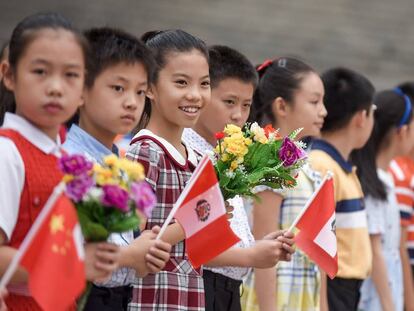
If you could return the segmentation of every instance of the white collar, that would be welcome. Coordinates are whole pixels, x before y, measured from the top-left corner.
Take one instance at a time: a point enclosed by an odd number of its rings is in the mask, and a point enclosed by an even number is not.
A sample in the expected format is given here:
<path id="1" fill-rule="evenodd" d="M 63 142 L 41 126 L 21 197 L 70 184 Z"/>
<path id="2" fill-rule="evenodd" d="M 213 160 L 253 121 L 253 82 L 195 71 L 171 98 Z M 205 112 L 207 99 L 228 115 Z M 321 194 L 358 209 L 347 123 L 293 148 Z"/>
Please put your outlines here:
<path id="1" fill-rule="evenodd" d="M 205 154 L 206 152 L 210 152 L 214 150 L 214 145 L 213 147 L 210 143 L 194 130 L 190 128 L 185 128 L 183 132 L 182 139 L 186 144 L 186 145 L 195 150 L 199 153 L 201 154 Z"/>
<path id="2" fill-rule="evenodd" d="M 26 139 L 35 146 L 46 154 L 54 154 L 56 157 L 61 155 L 60 149 L 61 145 L 60 137 L 58 136 L 56 137 L 56 141 L 54 141 L 43 132 L 24 118 L 18 115 L 11 113 L 6 113 L 5 116 L 2 128 L 14 130 L 18 132 Z"/>
<path id="3" fill-rule="evenodd" d="M 135 135 L 133 139 L 135 139 L 142 136 L 149 136 L 154 138 L 155 139 L 164 146 L 164 147 L 175 161 L 179 164 L 183 166 L 187 165 L 187 160 L 193 164 L 195 166 L 197 166 L 198 162 L 197 156 L 193 149 L 189 146 L 186 145 L 184 141 L 183 142 L 184 145 L 187 151 L 187 155 L 188 157 L 186 160 L 182 155 L 173 145 L 163 138 L 155 134 L 149 130 L 147 129 L 142 129 Z"/>

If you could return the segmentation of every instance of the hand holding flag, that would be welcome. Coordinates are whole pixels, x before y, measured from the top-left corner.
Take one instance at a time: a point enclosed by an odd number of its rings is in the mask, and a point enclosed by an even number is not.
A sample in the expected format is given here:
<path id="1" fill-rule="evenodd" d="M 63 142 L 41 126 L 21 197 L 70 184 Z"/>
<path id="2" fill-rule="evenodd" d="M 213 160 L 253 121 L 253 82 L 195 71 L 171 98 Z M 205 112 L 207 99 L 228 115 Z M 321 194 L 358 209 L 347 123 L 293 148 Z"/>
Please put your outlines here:
<path id="1" fill-rule="evenodd" d="M 171 221 L 173 217 L 178 221 L 185 231 L 187 252 L 192 265 L 196 268 L 220 254 L 241 240 L 232 232 L 227 217 L 225 206 L 216 175 L 214 167 L 207 155 L 205 155 L 200 162 L 164 224 L 157 238 L 160 238 Z"/>

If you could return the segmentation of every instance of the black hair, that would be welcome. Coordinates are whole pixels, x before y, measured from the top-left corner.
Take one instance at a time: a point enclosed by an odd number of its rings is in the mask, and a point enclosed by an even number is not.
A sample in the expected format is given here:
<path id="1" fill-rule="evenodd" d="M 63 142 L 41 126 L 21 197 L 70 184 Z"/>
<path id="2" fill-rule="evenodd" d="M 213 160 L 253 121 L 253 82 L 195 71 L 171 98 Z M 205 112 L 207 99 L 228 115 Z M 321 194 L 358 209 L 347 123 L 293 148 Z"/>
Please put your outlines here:
<path id="1" fill-rule="evenodd" d="M 85 82 L 86 87 L 91 88 L 99 74 L 109 67 L 115 65 L 122 63 L 131 64 L 140 63 L 146 68 L 148 81 L 151 79 L 155 63 L 152 54 L 146 45 L 138 38 L 122 30 L 106 27 L 100 28 L 93 28 L 83 32 L 90 46 L 91 52 L 91 57 L 87 67 L 87 74 Z"/>
<path id="2" fill-rule="evenodd" d="M 324 103 L 327 110 L 327 116 L 324 121 L 322 132 L 338 130 L 346 126 L 352 118 L 358 111 L 365 110 L 369 112 L 371 107 L 373 98 L 375 91 L 374 87 L 370 81 L 364 76 L 356 72 L 346 68 L 335 68 L 327 71 L 321 75 L 325 90 Z"/>
<path id="3" fill-rule="evenodd" d="M 401 91 L 405 94 L 410 97 L 412 102 L 414 101 L 414 81 L 406 81 L 408 82 L 404 82 L 398 85 L 397 88 L 401 89 Z"/>
<path id="4" fill-rule="evenodd" d="M 82 34 L 72 25 L 70 21 L 60 14 L 56 13 L 38 13 L 27 17 L 17 24 L 12 33 L 9 45 L 9 55 L 8 60 L 10 68 L 15 74 L 16 72 L 17 66 L 28 45 L 36 38 L 38 31 L 45 29 L 62 29 L 71 32 L 75 37 L 82 49 L 84 55 L 85 65 L 87 64 L 89 51 L 87 43 Z M 15 112 L 16 106 L 13 93 L 7 90 L 3 83 L 0 84 L 0 126 L 3 122 L 4 116 L 6 112 Z"/>
<path id="5" fill-rule="evenodd" d="M 152 52 L 155 59 L 156 64 L 151 81 L 151 83 L 157 83 L 159 72 L 164 68 L 167 63 L 167 57 L 173 52 L 189 52 L 193 50 L 198 50 L 206 59 L 208 63 L 209 57 L 207 47 L 204 41 L 199 38 L 177 28 L 176 30 L 152 31 L 145 33 L 141 38 Z M 147 126 L 151 115 L 151 103 L 148 97 L 146 99 L 144 109 L 140 120 L 137 127 L 134 132 Z"/>
<path id="6" fill-rule="evenodd" d="M 258 83 L 258 75 L 255 68 L 249 60 L 242 54 L 236 50 L 226 46 L 218 45 L 208 46 L 209 58 L 209 62 L 210 82 L 211 88 L 217 87 L 222 80 L 229 78 L 234 78 L 246 83 L 251 83 L 255 89 Z"/>
<path id="7" fill-rule="evenodd" d="M 260 125 L 264 125 L 268 123 L 273 123 L 276 121 L 272 111 L 272 104 L 275 99 L 279 97 L 283 98 L 288 103 L 293 104 L 295 93 L 299 89 L 304 77 L 309 73 L 316 71 L 313 68 L 300 60 L 289 57 L 282 57 L 274 60 L 267 60 L 262 64 L 257 66 L 257 70 L 259 74 L 259 82 L 253 98 L 253 103 L 250 114 L 249 121 L 252 122 L 257 121 Z"/>
<path id="8" fill-rule="evenodd" d="M 395 90 L 388 90 L 377 93 L 374 99 L 374 104 L 378 107 L 374 114 L 374 126 L 371 135 L 369 139 L 364 147 L 351 153 L 351 160 L 356 165 L 359 178 L 365 195 L 373 197 L 382 200 L 386 200 L 387 195 L 385 187 L 379 178 L 377 172 L 376 158 L 378 154 L 383 148 L 389 144 L 391 137 L 392 129 L 398 129 L 399 127 L 410 123 L 413 117 L 412 108 L 411 103 L 407 102 L 404 95 Z M 408 103 L 410 105 L 407 110 Z M 403 119 L 403 124 L 400 123 Z"/>

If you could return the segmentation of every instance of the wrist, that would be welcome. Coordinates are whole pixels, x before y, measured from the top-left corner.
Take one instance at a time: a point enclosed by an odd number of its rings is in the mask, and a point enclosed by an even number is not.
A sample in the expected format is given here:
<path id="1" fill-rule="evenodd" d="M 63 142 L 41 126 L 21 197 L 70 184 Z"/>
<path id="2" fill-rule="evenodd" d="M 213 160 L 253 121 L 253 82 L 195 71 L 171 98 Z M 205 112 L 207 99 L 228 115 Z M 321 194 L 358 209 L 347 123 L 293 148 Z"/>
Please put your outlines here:
<path id="1" fill-rule="evenodd" d="M 129 246 L 121 246 L 120 248 L 119 263 L 119 267 L 132 267 L 132 263 L 133 259 L 130 253 L 130 249 Z"/>

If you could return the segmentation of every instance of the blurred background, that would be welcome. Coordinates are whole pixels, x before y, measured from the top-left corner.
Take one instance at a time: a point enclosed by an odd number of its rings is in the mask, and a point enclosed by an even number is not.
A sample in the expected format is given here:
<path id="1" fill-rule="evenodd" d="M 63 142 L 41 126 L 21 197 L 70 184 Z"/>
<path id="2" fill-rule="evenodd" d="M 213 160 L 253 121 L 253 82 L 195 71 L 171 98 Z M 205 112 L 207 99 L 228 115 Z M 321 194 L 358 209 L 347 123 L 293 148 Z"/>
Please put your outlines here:
<path id="1" fill-rule="evenodd" d="M 0 42 L 7 40 L 17 22 L 27 15 L 41 11 L 58 11 L 70 18 L 80 28 L 105 25 L 119 27 L 138 35 L 150 30 L 158 30 L 170 28 L 181 28 L 202 38 L 209 44 L 226 44 L 239 50 L 250 58 L 254 64 L 261 63 L 264 59 L 280 56 L 299 56 L 320 71 L 336 66 L 346 66 L 366 74 L 374 83 L 378 89 L 389 88 L 404 80 L 414 80 L 414 5 L 413 0 L 227 0 L 89 0 L 0 0 Z"/>

